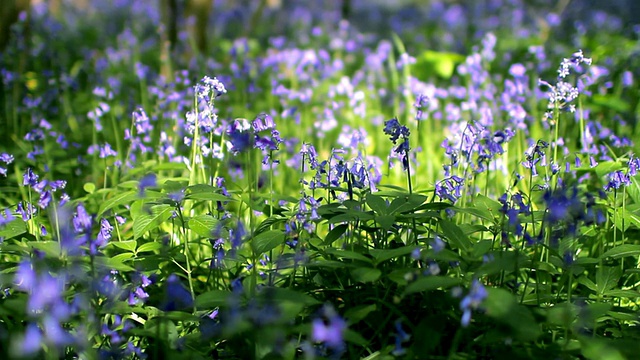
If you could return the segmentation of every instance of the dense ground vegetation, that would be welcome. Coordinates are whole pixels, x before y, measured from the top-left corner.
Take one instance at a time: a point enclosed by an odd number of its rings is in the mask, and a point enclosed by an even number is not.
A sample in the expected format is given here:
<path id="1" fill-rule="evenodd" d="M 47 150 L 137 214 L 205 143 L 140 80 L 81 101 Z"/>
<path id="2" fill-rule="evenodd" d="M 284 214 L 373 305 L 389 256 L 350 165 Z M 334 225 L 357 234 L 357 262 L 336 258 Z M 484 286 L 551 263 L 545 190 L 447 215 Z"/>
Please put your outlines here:
<path id="1" fill-rule="evenodd" d="M 206 51 L 197 48 L 186 18 L 173 50 L 161 41 L 163 25 L 156 1 L 95 0 L 82 6 L 63 0 L 56 12 L 38 3 L 12 27 L 12 38 L 0 57 L 0 358 L 172 359 L 383 359 L 502 358 L 525 359 L 630 359 L 639 356 L 640 200 L 638 145 L 640 25 L 624 19 L 632 16 L 575 2 L 510 0 L 397 2 L 353 1 L 348 15 L 331 1 L 271 1 L 266 8 L 223 1 L 214 2 Z"/>

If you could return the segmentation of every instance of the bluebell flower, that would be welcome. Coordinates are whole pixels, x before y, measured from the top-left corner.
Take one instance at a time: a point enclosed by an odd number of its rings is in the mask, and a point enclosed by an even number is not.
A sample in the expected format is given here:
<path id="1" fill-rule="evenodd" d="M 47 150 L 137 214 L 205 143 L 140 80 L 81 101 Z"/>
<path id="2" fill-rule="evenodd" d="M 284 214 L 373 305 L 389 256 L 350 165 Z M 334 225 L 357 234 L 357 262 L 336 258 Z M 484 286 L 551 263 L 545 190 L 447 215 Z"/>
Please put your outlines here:
<path id="1" fill-rule="evenodd" d="M 476 279 L 474 279 L 468 294 L 461 300 L 460 305 L 460 309 L 463 310 L 463 315 L 461 319 L 461 324 L 464 328 L 470 324 L 472 310 L 475 310 L 479 308 L 482 302 L 488 295 L 487 291 L 482 284 Z"/>
<path id="2" fill-rule="evenodd" d="M 443 250 L 445 248 L 445 244 L 443 240 L 437 235 L 436 234 L 430 244 L 433 250 L 436 254 Z"/>
<path id="3" fill-rule="evenodd" d="M 0 227 L 6 226 L 8 224 L 12 222 L 15 218 L 12 211 L 8 208 L 7 207 L 4 211 L 4 216 L 0 210 Z"/>
<path id="4" fill-rule="evenodd" d="M 406 333 L 402 327 L 401 320 L 396 320 L 394 324 L 396 330 L 395 339 L 395 347 L 393 351 L 392 350 L 392 355 L 397 356 L 401 356 L 406 354 L 406 349 L 402 347 L 402 343 L 409 341 L 411 337 L 408 333 Z"/>
<path id="5" fill-rule="evenodd" d="M 32 169 L 31 168 L 27 168 L 27 169 L 23 175 L 23 185 L 32 187 L 37 185 L 38 181 L 38 175 L 34 173 Z"/>
<path id="6" fill-rule="evenodd" d="M 401 125 L 397 119 L 398 118 L 394 118 L 384 122 L 384 127 L 383 132 L 390 136 L 390 140 L 395 144 L 399 139 L 401 137 L 405 139 L 409 137 L 410 133 L 409 129 L 405 126 Z"/>
<path id="7" fill-rule="evenodd" d="M 625 173 L 621 170 L 618 170 L 607 174 L 608 181 L 606 185 L 604 185 L 604 190 L 607 191 L 616 190 L 623 186 L 629 186 L 632 184 L 629 175 Z"/>
<path id="8" fill-rule="evenodd" d="M 166 195 L 171 200 L 177 203 L 181 203 L 185 196 L 185 189 L 180 189 L 182 190 L 175 191 Z"/>
<path id="9" fill-rule="evenodd" d="M 1 162 L 7 165 L 12 163 L 14 160 L 14 156 L 10 154 L 6 153 L 0 153 L 0 162 Z M 0 166 L 0 175 L 5 176 L 7 175 L 7 168 Z"/>
<path id="10" fill-rule="evenodd" d="M 188 289 L 183 286 L 177 275 L 171 274 L 167 279 L 165 283 L 165 296 L 163 302 L 160 307 L 163 311 L 171 311 L 184 310 L 193 306 L 193 298 Z"/>
<path id="11" fill-rule="evenodd" d="M 312 339 L 317 342 L 322 342 L 332 349 L 339 351 L 343 349 L 344 345 L 343 336 L 344 332 L 347 327 L 346 323 L 335 311 L 331 305 L 325 305 L 321 311 L 321 318 L 316 318 L 312 324 Z"/>
<path id="12" fill-rule="evenodd" d="M 227 132 L 230 141 L 232 145 L 232 150 L 234 154 L 237 154 L 253 147 L 254 143 L 254 134 L 245 126 L 241 120 L 236 120 L 231 124 L 230 124 Z"/>
<path id="13" fill-rule="evenodd" d="M 156 174 L 152 173 L 150 173 L 141 178 L 138 185 L 139 193 L 139 197 L 144 197 L 146 188 L 153 187 L 157 186 L 157 178 Z"/>

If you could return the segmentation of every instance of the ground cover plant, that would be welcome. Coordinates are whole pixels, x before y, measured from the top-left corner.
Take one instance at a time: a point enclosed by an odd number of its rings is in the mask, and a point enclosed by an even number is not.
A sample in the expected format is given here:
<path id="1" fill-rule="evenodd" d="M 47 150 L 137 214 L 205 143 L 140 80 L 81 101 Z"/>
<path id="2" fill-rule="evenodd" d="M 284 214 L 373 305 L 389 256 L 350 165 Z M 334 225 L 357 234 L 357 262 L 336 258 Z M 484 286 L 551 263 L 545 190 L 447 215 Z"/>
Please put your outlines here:
<path id="1" fill-rule="evenodd" d="M 156 1 L 99 1 L 61 1 L 55 9 L 38 3 L 20 16 L 0 57 L 0 350 L 2 358 L 165 359 L 473 359 L 477 358 L 630 359 L 637 357 L 640 337 L 638 307 L 640 275 L 640 197 L 637 135 L 640 26 L 612 0 L 607 9 L 594 9 L 589 2 L 523 1 L 347 1 L 349 9 L 330 2 L 214 2 L 205 52 L 197 44 L 185 18 L 173 49 L 163 40 L 161 14 Z"/>

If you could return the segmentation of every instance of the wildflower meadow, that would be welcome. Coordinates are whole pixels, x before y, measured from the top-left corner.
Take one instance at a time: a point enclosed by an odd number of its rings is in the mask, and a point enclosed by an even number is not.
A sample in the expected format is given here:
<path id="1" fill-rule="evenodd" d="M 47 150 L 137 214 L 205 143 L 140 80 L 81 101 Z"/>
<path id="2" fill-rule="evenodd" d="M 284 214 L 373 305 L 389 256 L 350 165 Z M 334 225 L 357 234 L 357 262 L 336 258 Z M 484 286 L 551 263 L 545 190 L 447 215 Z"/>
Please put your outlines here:
<path id="1" fill-rule="evenodd" d="M 467 0 L 204 1 L 206 11 L 191 9 L 198 1 L 55 0 L 36 1 L 16 12 L 0 49 L 0 359 L 640 359 L 640 128 L 640 6 L 633 1 Z M 20 1 L 3 0 L 4 11 Z"/>

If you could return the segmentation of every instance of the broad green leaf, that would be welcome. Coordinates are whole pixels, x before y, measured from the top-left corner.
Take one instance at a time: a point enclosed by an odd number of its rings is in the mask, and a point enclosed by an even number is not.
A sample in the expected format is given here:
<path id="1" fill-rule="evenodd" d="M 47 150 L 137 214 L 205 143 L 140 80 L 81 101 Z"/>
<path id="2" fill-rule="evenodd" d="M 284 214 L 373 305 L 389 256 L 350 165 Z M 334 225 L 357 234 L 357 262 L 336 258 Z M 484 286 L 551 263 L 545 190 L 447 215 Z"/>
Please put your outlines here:
<path id="1" fill-rule="evenodd" d="M 578 283 L 583 285 L 589 289 L 595 292 L 597 291 L 597 288 L 594 282 L 584 275 L 577 279 Z"/>
<path id="2" fill-rule="evenodd" d="M 365 318 L 370 313 L 377 310 L 376 304 L 371 304 L 367 305 L 358 305 L 350 308 L 346 311 L 344 316 L 349 322 L 353 324 L 357 323 Z"/>
<path id="3" fill-rule="evenodd" d="M 109 270 L 116 270 L 126 272 L 130 271 L 134 271 L 134 269 L 127 265 L 123 264 L 123 260 L 113 257 L 96 257 L 95 260 L 96 265 L 100 268 L 103 268 Z"/>
<path id="4" fill-rule="evenodd" d="M 596 292 L 599 294 L 603 294 L 605 291 L 610 290 L 617 286 L 619 280 L 621 275 L 621 270 L 617 267 L 605 267 L 596 270 Z"/>
<path id="5" fill-rule="evenodd" d="M 23 234 L 27 232 L 26 227 L 26 223 L 20 218 L 15 218 L 14 220 L 8 223 L 3 226 L 0 226 L 0 238 L 9 239 Z"/>
<path id="6" fill-rule="evenodd" d="M 257 254 L 261 254 L 266 253 L 280 245 L 284 243 L 285 235 L 282 230 L 270 230 L 257 235 L 251 240 L 252 247 Z"/>
<path id="7" fill-rule="evenodd" d="M 422 195 L 418 194 L 410 194 L 410 195 L 399 197 L 393 200 L 389 206 L 388 210 L 387 210 L 389 214 L 408 212 L 414 210 L 424 203 L 427 199 L 427 196 Z"/>
<path id="8" fill-rule="evenodd" d="M 97 216 L 101 216 L 105 212 L 117 206 L 131 203 L 134 201 L 139 199 L 138 192 L 136 191 L 129 191 L 125 192 L 119 193 L 103 202 L 100 206 L 98 212 Z"/>
<path id="9" fill-rule="evenodd" d="M 333 255 L 339 258 L 363 261 L 368 263 L 372 263 L 371 259 L 359 253 L 353 251 L 334 249 L 336 248 L 330 248 L 326 250 L 326 253 Z"/>
<path id="10" fill-rule="evenodd" d="M 60 254 L 61 254 L 60 245 L 57 241 L 34 241 L 27 244 L 45 253 L 46 256 L 52 258 L 59 258 Z"/>
<path id="11" fill-rule="evenodd" d="M 608 257 L 615 258 L 630 256 L 635 256 L 640 255 L 640 245 L 626 244 L 625 245 L 621 245 L 611 249 L 607 251 L 603 254 L 601 256 L 603 259 Z"/>
<path id="12" fill-rule="evenodd" d="M 381 275 L 381 271 L 378 269 L 366 267 L 359 267 L 357 268 L 351 269 L 350 273 L 353 280 L 364 283 L 373 282 L 378 280 Z"/>
<path id="13" fill-rule="evenodd" d="M 307 269 L 308 268 L 321 268 L 340 269 L 350 267 L 352 267 L 352 265 L 348 263 L 342 261 L 326 260 L 322 259 L 324 260 L 320 260 L 306 264 Z"/>
<path id="14" fill-rule="evenodd" d="M 573 265 L 589 265 L 596 264 L 600 261 L 599 260 L 594 258 L 588 257 L 578 257 L 573 263 Z"/>
<path id="15" fill-rule="evenodd" d="M 346 328 L 343 335 L 345 341 L 361 346 L 367 346 L 369 345 L 369 341 L 368 341 L 361 335 L 352 329 Z"/>
<path id="16" fill-rule="evenodd" d="M 603 178 L 608 174 L 617 170 L 620 170 L 623 166 L 623 164 L 619 162 L 615 161 L 603 161 L 598 163 L 598 164 L 594 169 L 598 177 L 599 178 Z"/>
<path id="17" fill-rule="evenodd" d="M 137 244 L 138 243 L 134 240 L 130 240 L 126 241 L 113 241 L 109 243 L 111 245 L 119 248 L 129 252 L 135 252 Z"/>
<path id="18" fill-rule="evenodd" d="M 231 201 L 235 201 L 235 200 L 231 198 L 221 194 L 213 192 L 196 192 L 198 193 L 193 193 L 185 195 L 185 199 L 193 200 L 214 201 L 226 202 Z"/>
<path id="19" fill-rule="evenodd" d="M 366 198 L 366 202 L 369 207 L 376 213 L 379 215 L 385 215 L 387 212 L 387 206 L 388 208 L 386 201 L 380 196 L 372 194 L 368 194 Z"/>
<path id="20" fill-rule="evenodd" d="M 214 309 L 212 308 L 228 305 L 228 300 L 231 296 L 231 292 L 227 291 L 219 290 L 212 290 L 201 294 L 196 297 L 195 301 L 195 305 L 200 308 L 205 308 Z"/>
<path id="21" fill-rule="evenodd" d="M 625 360 L 626 358 L 617 349 L 612 346 L 609 346 L 607 342 L 597 338 L 589 336 L 590 337 L 580 337 L 581 348 L 581 352 L 583 356 L 587 359 L 592 360 Z"/>
<path id="22" fill-rule="evenodd" d="M 390 259 L 396 258 L 410 254 L 417 246 L 405 246 L 400 248 L 392 249 L 370 249 L 369 253 L 375 260 L 378 264 Z"/>
<path id="23" fill-rule="evenodd" d="M 492 222 L 494 222 L 494 214 L 491 213 L 488 209 L 484 209 L 479 207 L 468 207 L 466 208 L 454 208 L 455 211 L 459 213 L 464 213 L 472 215 L 478 218 L 486 220 Z"/>
<path id="24" fill-rule="evenodd" d="M 458 248 L 466 252 L 470 249 L 472 245 L 470 240 L 468 238 L 459 227 L 450 221 L 445 219 L 439 219 L 439 225 L 441 230 L 443 234 L 449 241 L 450 245 L 456 248 Z"/>
<path id="25" fill-rule="evenodd" d="M 486 254 L 491 250 L 492 242 L 491 240 L 481 240 L 474 244 L 473 247 L 471 254 L 474 258 L 478 258 L 481 257 Z"/>
<path id="26" fill-rule="evenodd" d="M 162 244 L 154 241 L 152 242 L 145 243 L 139 246 L 137 250 L 138 254 L 140 252 L 153 251 L 158 250 L 162 248 Z"/>
<path id="27" fill-rule="evenodd" d="M 357 220 L 368 220 L 373 219 L 373 215 L 361 212 L 350 210 L 349 211 L 339 215 L 334 216 L 329 219 L 329 223 L 332 224 L 344 222 L 349 222 Z"/>
<path id="28" fill-rule="evenodd" d="M 348 224 L 342 224 L 337 226 L 336 226 L 329 232 L 325 238 L 324 243 L 325 245 L 329 246 L 338 239 L 345 233 L 348 228 Z"/>
<path id="29" fill-rule="evenodd" d="M 630 177 L 631 185 L 626 187 L 626 190 L 629 195 L 635 204 L 639 204 L 640 206 L 640 183 L 637 178 L 638 177 Z"/>
<path id="30" fill-rule="evenodd" d="M 446 276 L 425 276 L 409 284 L 404 290 L 403 295 L 404 296 L 415 293 L 429 291 L 439 289 L 446 289 L 450 288 L 454 286 L 460 285 L 464 282 L 458 278 L 454 278 Z"/>
<path id="31" fill-rule="evenodd" d="M 640 298 L 640 292 L 633 290 L 617 290 L 613 289 L 615 290 L 609 290 L 604 292 L 603 294 L 604 296 L 629 298 L 631 299 Z"/>
<path id="32" fill-rule="evenodd" d="M 274 226 L 287 221 L 287 218 L 282 216 L 278 216 L 274 215 L 266 219 L 259 224 L 255 231 L 256 235 L 268 230 L 270 227 L 274 227 Z"/>
<path id="33" fill-rule="evenodd" d="M 542 332 L 529 309 L 525 306 L 518 304 L 513 294 L 501 288 L 487 288 L 488 297 L 482 302 L 481 307 L 485 309 L 486 315 L 495 319 L 500 322 L 509 326 L 514 337 L 521 341 L 534 341 L 542 335 Z"/>
<path id="34" fill-rule="evenodd" d="M 218 221 L 217 219 L 210 215 L 202 214 L 204 215 L 198 215 L 193 217 L 188 221 L 188 225 L 191 230 L 200 236 L 207 238 L 212 237 L 212 233 Z"/>
<path id="35" fill-rule="evenodd" d="M 173 209 L 172 207 L 166 204 L 162 204 L 160 205 L 156 205 L 151 207 L 151 214 L 144 213 L 140 215 L 134 219 L 133 226 L 134 238 L 137 239 L 139 238 L 147 232 L 154 229 L 158 227 L 165 221 L 171 217 Z"/>
<path id="36" fill-rule="evenodd" d="M 392 227 L 395 222 L 396 218 L 394 215 L 384 215 L 380 216 L 376 216 L 375 220 L 380 226 L 384 231 L 388 231 Z"/>

